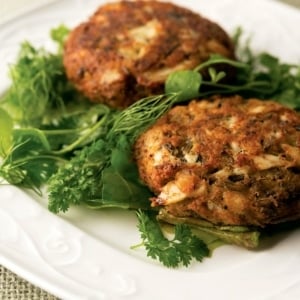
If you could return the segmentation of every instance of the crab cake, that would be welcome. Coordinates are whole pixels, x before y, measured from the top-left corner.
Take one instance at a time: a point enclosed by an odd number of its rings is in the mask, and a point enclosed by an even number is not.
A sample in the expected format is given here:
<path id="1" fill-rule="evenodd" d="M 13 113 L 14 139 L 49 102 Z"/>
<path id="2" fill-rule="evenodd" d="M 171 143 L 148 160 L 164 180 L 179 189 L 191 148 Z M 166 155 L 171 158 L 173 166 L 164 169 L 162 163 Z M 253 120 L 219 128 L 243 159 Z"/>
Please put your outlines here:
<path id="1" fill-rule="evenodd" d="M 93 101 L 105 103 L 113 107 L 123 108 L 143 97 L 163 92 L 164 81 L 172 71 L 193 68 L 202 62 L 208 59 L 211 54 L 219 54 L 229 58 L 234 58 L 234 47 L 232 41 L 219 25 L 189 10 L 167 2 L 145 1 L 122 1 L 103 5 L 91 16 L 87 22 L 81 24 L 71 32 L 65 44 L 64 59 L 64 64 L 68 78 L 74 83 L 77 89 Z"/>
<path id="2" fill-rule="evenodd" d="M 245 100 L 238 96 L 223 98 L 215 98 L 211 100 L 193 101 L 187 105 L 174 107 L 138 138 L 134 148 L 135 157 L 137 162 L 141 179 L 146 183 L 156 196 L 151 199 L 153 206 L 162 206 L 173 216 L 202 218 L 217 224 L 263 226 L 300 218 L 300 117 L 298 113 L 275 102 L 253 99 Z"/>

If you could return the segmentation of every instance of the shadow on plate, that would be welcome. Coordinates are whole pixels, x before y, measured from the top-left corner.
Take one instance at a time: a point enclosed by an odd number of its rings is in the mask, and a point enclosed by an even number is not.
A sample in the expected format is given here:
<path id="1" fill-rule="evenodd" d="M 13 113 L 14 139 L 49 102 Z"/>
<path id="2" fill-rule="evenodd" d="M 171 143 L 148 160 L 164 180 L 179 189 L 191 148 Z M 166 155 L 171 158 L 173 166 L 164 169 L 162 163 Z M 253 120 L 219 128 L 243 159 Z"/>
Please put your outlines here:
<path id="1" fill-rule="evenodd" d="M 272 248 L 281 243 L 282 243 L 298 230 L 299 232 L 300 226 L 299 220 L 297 221 L 290 222 L 274 225 L 268 226 L 268 227 L 264 229 L 261 235 L 260 246 L 256 249 L 253 251 L 259 251 L 266 250 Z"/>

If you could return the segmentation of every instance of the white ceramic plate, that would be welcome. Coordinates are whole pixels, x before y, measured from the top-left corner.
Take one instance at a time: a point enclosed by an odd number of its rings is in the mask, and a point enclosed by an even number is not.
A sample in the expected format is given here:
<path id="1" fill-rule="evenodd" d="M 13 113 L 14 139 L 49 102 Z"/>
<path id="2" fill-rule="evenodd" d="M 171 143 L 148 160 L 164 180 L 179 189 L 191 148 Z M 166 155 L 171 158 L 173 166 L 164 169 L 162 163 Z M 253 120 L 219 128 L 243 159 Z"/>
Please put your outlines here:
<path id="1" fill-rule="evenodd" d="M 54 1 L 59 1 L 57 0 L 11 0 L 3 2 L 2 1 L 0 8 L 0 25 L 5 23 L 20 16 L 21 15 L 37 9 L 41 7 L 45 7 L 48 4 Z"/>
<path id="2" fill-rule="evenodd" d="M 202 263 L 193 263 L 190 268 L 168 269 L 147 258 L 143 250 L 130 250 L 130 246 L 138 243 L 140 238 L 136 228 L 135 216 L 130 212 L 115 210 L 92 211 L 85 209 L 73 208 L 65 215 L 56 216 L 47 211 L 47 198 L 41 199 L 30 193 L 11 186 L 0 186 L 0 263 L 35 284 L 64 299 L 171 299 L 175 300 L 188 299 L 245 299 L 273 299 L 300 299 L 300 230 L 294 230 L 270 240 L 268 245 L 258 251 L 249 251 L 232 246 L 224 246 L 215 251 L 212 258 L 207 259 Z M 245 1 L 231 0 L 220 0 L 200 1 L 179 0 L 173 1 L 200 12 L 218 22 L 230 32 L 241 24 L 245 32 L 252 35 L 252 47 L 258 51 L 266 50 L 281 57 L 286 61 L 300 63 L 300 12 L 274 1 L 260 0 Z M 0 34 L 0 91 L 4 91 L 9 83 L 7 76 L 7 65 L 13 62 L 20 42 L 26 38 L 36 45 L 44 45 L 51 48 L 48 36 L 49 29 L 61 23 L 73 26 L 91 14 L 96 7 L 105 1 L 85 0 L 63 0 L 1 25 Z"/>

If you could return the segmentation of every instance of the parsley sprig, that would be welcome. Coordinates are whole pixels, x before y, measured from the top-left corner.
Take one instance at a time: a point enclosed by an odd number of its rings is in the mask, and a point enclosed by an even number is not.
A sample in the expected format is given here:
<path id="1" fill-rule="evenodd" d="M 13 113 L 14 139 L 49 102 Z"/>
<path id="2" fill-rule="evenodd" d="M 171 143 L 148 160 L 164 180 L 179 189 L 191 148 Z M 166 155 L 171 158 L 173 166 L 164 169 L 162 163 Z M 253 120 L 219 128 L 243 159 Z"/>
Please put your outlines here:
<path id="1" fill-rule="evenodd" d="M 160 226 L 156 219 L 155 214 L 151 213 L 147 213 L 140 210 L 137 212 L 138 222 L 138 228 L 141 234 L 142 243 L 131 248 L 135 248 L 139 246 L 144 246 L 147 252 L 147 256 L 160 261 L 164 266 L 174 268 L 182 265 L 186 267 L 191 263 L 193 259 L 201 262 L 204 258 L 209 256 L 209 250 L 207 246 L 203 241 L 193 234 L 188 225 L 180 224 L 175 225 L 174 230 L 174 237 L 170 239 L 166 238 L 162 231 Z"/>

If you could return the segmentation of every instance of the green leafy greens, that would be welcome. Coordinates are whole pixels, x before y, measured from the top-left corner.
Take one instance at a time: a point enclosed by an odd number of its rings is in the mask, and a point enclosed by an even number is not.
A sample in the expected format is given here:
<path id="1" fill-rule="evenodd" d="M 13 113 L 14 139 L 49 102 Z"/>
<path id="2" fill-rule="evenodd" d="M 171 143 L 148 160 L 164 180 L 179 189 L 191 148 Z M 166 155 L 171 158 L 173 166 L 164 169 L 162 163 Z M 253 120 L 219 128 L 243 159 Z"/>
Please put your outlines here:
<path id="1" fill-rule="evenodd" d="M 9 76 L 13 82 L 9 90 L 4 96 L 1 105 L 5 107 L 10 113 L 14 120 L 22 126 L 31 126 L 36 127 L 40 125 L 44 116 L 51 107 L 63 105 L 64 99 L 64 95 L 69 89 L 70 84 L 67 82 L 63 68 L 61 56 L 62 54 L 62 42 L 69 31 L 63 26 L 52 31 L 52 37 L 58 44 L 59 49 L 58 54 L 53 54 L 42 48 L 38 50 L 26 41 L 22 43 L 17 59 L 17 63 L 10 68 Z"/>
<path id="2" fill-rule="evenodd" d="M 140 100 L 127 109 L 121 112 L 116 112 L 109 116 L 106 122 L 107 127 L 105 133 L 94 142 L 80 151 L 75 153 L 75 156 L 65 165 L 60 168 L 56 174 L 54 174 L 48 183 L 49 197 L 49 209 L 54 212 L 65 211 L 69 208 L 70 204 L 77 204 L 84 203 L 94 208 L 112 207 L 133 208 L 149 208 L 149 204 L 148 199 L 151 195 L 148 189 L 140 182 L 136 166 L 133 162 L 131 156 L 131 147 L 137 136 L 142 131 L 161 115 L 171 107 L 176 99 L 176 95 L 172 94 L 168 96 L 155 96 Z"/>
<path id="3" fill-rule="evenodd" d="M 178 93 L 179 101 L 186 101 L 195 98 L 202 98 L 217 94 L 239 94 L 245 97 L 256 97 L 260 99 L 274 100 L 293 109 L 300 110 L 300 65 L 282 63 L 278 58 L 268 53 L 264 53 L 254 54 L 251 50 L 248 43 L 243 47 L 240 43 L 241 30 L 238 28 L 235 39 L 237 49 L 238 61 L 228 59 L 218 55 L 212 55 L 209 60 L 201 64 L 192 70 L 187 70 L 177 71 L 171 74 L 166 80 L 165 89 L 167 93 Z M 219 71 L 213 66 L 222 64 L 234 68 L 235 76 L 234 82 L 224 83 L 224 79 L 228 77 L 224 71 Z M 208 68 L 209 80 L 203 78 L 199 72 Z"/>
<path id="4" fill-rule="evenodd" d="M 294 109 L 300 109 L 300 66 L 282 63 L 278 58 L 266 53 L 254 54 L 247 43 L 245 47 L 238 47 L 238 60 L 232 60 L 213 54 L 209 59 L 192 70 L 175 71 L 167 79 L 165 85 L 165 94 L 152 96 L 138 101 L 123 111 L 112 109 L 102 104 L 93 104 L 78 93 L 67 79 L 62 61 L 64 40 L 70 31 L 63 25 L 51 31 L 51 37 L 58 47 L 55 54 L 43 48 L 36 48 L 28 42 L 22 43 L 16 63 L 10 67 L 9 73 L 12 83 L 7 92 L 2 96 L 0 104 L 0 177 L 8 183 L 33 190 L 40 195 L 42 185 L 47 185 L 48 205 L 49 210 L 55 213 L 66 212 L 71 205 L 85 205 L 93 209 L 100 209 L 110 207 L 136 210 L 139 230 L 148 256 L 158 260 L 168 267 L 188 266 L 194 260 L 200 261 L 209 255 L 211 250 L 222 242 L 239 244 L 252 249 L 258 245 L 259 232 L 251 228 L 229 227 L 221 227 L 199 220 L 174 218 L 161 210 L 160 213 L 150 207 L 148 199 L 153 195 L 139 179 L 137 167 L 132 157 L 132 147 L 137 137 L 147 128 L 175 104 L 215 94 L 233 94 L 238 93 L 244 96 L 275 100 Z M 168 239 L 162 230 L 163 222 L 174 225 L 173 238 Z M 217 71 L 221 64 L 234 73 L 234 81 L 230 81 L 231 75 L 224 71 Z M 238 46 L 241 31 L 237 31 L 235 39 Z"/>

